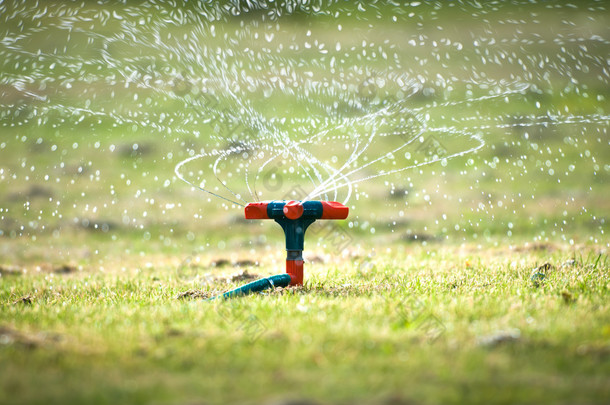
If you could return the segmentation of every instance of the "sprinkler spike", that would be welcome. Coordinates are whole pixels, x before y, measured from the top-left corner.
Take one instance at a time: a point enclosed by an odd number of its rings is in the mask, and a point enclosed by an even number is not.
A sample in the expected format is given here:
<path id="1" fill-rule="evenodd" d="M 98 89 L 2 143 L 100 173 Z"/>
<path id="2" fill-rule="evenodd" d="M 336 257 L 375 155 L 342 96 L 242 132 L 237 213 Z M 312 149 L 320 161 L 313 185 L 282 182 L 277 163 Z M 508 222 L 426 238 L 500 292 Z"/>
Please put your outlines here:
<path id="1" fill-rule="evenodd" d="M 317 219 L 325 220 L 342 219 L 348 218 L 349 208 L 338 202 L 316 201 L 266 201 L 247 204 L 245 208 L 245 219 L 272 219 L 282 226 L 285 234 L 287 255 L 286 262 L 286 273 L 291 276 L 291 285 L 303 285 L 303 262 L 302 253 L 304 246 L 304 236 L 307 229 Z"/>

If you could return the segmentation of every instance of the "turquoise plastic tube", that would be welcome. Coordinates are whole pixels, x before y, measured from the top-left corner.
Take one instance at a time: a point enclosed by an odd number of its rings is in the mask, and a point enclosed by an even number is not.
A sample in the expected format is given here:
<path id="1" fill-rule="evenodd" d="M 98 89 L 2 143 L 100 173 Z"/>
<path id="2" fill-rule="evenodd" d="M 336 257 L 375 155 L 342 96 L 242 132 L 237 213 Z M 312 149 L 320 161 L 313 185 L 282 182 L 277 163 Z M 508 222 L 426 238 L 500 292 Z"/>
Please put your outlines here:
<path id="1" fill-rule="evenodd" d="M 281 274 L 257 280 L 214 297 L 209 299 L 212 300 L 222 298 L 227 299 L 262 291 L 270 288 L 281 287 L 287 287 L 291 281 L 291 276 L 288 274 Z"/>

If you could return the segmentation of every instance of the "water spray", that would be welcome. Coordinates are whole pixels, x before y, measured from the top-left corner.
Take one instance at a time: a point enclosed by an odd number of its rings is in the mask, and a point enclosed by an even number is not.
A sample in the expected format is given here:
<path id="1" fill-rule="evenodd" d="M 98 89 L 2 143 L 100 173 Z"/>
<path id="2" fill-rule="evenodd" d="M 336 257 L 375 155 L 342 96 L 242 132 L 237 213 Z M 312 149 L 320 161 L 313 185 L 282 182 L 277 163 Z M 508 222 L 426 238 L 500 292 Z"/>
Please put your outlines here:
<path id="1" fill-rule="evenodd" d="M 229 298 L 240 295 L 244 295 L 274 287 L 299 286 L 303 285 L 304 274 L 303 269 L 304 261 L 302 255 L 304 248 L 304 236 L 308 227 L 317 220 L 339 220 L 346 219 L 350 209 L 341 203 L 332 201 L 272 201 L 248 203 L 245 207 L 245 218 L 250 220 L 265 219 L 274 219 L 284 230 L 287 256 L 286 261 L 286 274 L 278 275 L 256 281 L 227 292 L 214 298 Z"/>

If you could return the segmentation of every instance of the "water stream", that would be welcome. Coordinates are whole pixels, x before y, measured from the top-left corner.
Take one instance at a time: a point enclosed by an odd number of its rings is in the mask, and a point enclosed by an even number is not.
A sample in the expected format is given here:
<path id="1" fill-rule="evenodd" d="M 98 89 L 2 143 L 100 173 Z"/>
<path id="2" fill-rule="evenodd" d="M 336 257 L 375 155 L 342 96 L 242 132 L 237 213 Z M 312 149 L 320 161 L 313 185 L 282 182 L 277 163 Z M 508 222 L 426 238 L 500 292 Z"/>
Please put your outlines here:
<path id="1" fill-rule="evenodd" d="M 121 143 L 133 146 L 132 154 L 144 153 L 143 139 L 153 139 L 168 149 L 161 163 L 175 167 L 170 182 L 180 179 L 214 197 L 209 203 L 238 208 L 251 201 L 287 198 L 336 200 L 347 204 L 367 194 L 369 187 L 385 184 L 388 189 L 432 170 L 453 171 L 477 155 L 496 165 L 495 146 L 509 147 L 511 163 L 525 160 L 532 142 L 543 151 L 545 143 L 531 140 L 541 132 L 568 128 L 571 145 L 590 151 L 583 155 L 605 179 L 610 169 L 606 160 L 608 147 L 610 36 L 607 5 L 602 1 L 548 3 L 525 1 L 481 3 L 474 1 L 421 3 L 305 1 L 301 2 L 207 2 L 195 5 L 152 1 L 137 5 L 128 2 L 51 4 L 42 2 L 0 2 L 0 131 L 4 132 L 0 150 L 21 150 L 18 145 L 44 144 L 55 158 L 39 163 L 25 155 L 14 164 L 0 163 L 0 178 L 6 185 L 28 182 L 53 182 L 54 176 L 43 178 L 77 154 L 111 154 Z M 552 147 L 546 169 L 560 162 L 561 148 Z M 511 174 L 528 170 L 514 163 Z M 53 185 L 71 188 L 62 178 Z M 89 133 L 79 142 L 76 133 Z M 150 169 L 135 167 L 145 175 Z"/>

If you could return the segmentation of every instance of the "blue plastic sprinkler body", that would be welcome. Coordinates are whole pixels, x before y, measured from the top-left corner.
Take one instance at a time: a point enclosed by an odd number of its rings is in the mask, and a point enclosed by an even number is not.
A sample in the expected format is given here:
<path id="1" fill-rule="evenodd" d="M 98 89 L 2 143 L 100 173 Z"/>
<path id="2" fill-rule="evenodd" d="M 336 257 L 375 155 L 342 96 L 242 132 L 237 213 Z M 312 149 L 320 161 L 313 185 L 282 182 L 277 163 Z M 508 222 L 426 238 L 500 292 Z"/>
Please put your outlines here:
<path id="1" fill-rule="evenodd" d="M 285 201 L 273 201 L 250 203 L 245 206 L 245 219 L 273 219 L 281 226 L 285 234 L 287 256 L 286 261 L 286 274 L 281 274 L 258 280 L 211 298 L 211 300 L 222 298 L 231 298 L 276 287 L 298 286 L 303 285 L 303 262 L 302 253 L 304 246 L 304 236 L 308 227 L 317 220 L 346 219 L 349 212 L 349 208 L 338 202 L 316 201 Z"/>

